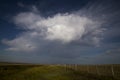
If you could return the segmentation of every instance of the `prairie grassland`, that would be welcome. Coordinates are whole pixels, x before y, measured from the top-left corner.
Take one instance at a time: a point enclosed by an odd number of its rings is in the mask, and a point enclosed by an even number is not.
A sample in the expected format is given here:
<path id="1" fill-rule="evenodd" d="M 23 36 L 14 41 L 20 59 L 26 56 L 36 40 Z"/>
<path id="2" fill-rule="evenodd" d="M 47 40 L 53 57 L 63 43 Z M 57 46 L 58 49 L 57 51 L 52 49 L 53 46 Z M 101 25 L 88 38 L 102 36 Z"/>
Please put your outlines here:
<path id="1" fill-rule="evenodd" d="M 96 65 L 75 65 L 77 66 L 71 65 L 34 65 L 18 64 L 20 65 L 16 64 L 3 64 L 1 65 L 0 66 L 0 80 L 120 80 L 120 65 L 112 65 L 112 68 L 111 66 L 111 65 L 97 65 L 97 68 Z M 113 75 L 112 69 L 113 69 L 114 73 Z"/>

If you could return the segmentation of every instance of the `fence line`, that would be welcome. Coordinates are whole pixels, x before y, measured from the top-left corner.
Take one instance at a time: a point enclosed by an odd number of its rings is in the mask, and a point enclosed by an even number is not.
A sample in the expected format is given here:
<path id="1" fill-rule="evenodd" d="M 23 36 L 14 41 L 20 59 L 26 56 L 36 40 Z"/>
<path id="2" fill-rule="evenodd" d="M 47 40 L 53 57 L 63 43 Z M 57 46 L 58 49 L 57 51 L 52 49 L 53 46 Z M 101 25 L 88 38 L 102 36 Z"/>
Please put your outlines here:
<path id="1" fill-rule="evenodd" d="M 120 75 L 118 74 L 116 74 L 114 70 L 115 66 L 114 68 L 114 65 L 79 65 L 75 64 L 71 65 L 72 64 L 67 64 L 66 66 L 65 64 L 66 70 L 67 72 L 68 68 L 70 69 L 71 68 L 75 70 L 80 70 L 88 73 L 100 75 L 105 75 L 108 76 L 106 75 L 111 76 L 115 77 L 116 75 Z"/>

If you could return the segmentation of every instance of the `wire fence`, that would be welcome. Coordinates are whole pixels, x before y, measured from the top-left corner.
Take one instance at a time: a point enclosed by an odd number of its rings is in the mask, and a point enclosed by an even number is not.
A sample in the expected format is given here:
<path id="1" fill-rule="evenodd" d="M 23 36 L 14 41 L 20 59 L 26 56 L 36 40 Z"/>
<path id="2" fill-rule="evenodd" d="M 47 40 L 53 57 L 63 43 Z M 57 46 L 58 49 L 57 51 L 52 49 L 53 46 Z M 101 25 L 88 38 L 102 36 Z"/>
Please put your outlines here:
<path id="1" fill-rule="evenodd" d="M 68 69 L 73 69 L 78 71 L 78 70 L 82 72 L 86 72 L 85 73 L 87 72 L 88 73 L 97 75 L 102 76 L 102 75 L 105 76 L 111 76 L 120 78 L 120 65 L 115 64 L 117 65 L 79 65 L 75 64 L 69 65 L 71 64 L 67 64 L 63 66 L 67 67 L 66 68 L 66 72 Z"/>

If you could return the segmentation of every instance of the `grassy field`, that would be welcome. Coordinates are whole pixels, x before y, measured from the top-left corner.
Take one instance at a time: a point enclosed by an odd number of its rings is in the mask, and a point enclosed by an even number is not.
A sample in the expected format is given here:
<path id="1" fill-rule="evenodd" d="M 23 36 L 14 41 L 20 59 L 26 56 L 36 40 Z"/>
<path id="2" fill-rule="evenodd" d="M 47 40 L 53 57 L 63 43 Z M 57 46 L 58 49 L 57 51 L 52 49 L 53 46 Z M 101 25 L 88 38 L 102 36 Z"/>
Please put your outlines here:
<path id="1" fill-rule="evenodd" d="M 70 65 L 32 65 L 26 64 L 28 65 L 24 64 L 0 64 L 0 80 L 120 80 L 119 76 L 120 72 L 120 65 L 115 65 L 113 66 L 114 70 L 114 75 L 111 74 L 111 65 L 100 65 L 97 67 L 99 70 L 99 75 L 98 72 L 96 72 L 96 66 L 94 65 L 89 66 L 85 65 L 76 65 L 78 66 Z M 102 74 L 103 73 L 105 74 Z M 119 75 L 116 75 L 117 74 Z"/>

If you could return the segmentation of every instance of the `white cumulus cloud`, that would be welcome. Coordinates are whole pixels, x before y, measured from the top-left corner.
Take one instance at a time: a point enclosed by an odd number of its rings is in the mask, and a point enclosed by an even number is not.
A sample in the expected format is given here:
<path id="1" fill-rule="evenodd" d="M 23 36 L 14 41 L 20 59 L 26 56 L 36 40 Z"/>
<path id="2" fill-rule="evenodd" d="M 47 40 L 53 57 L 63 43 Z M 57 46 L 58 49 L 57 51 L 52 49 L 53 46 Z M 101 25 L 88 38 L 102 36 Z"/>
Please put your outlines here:
<path id="1" fill-rule="evenodd" d="M 34 30 L 38 32 L 41 32 L 41 35 L 43 35 L 45 39 L 52 40 L 60 40 L 62 42 L 72 42 L 70 41 L 81 39 L 81 37 L 89 32 L 93 31 L 97 33 L 95 34 L 99 34 L 96 32 L 102 29 L 99 28 L 99 23 L 97 21 L 93 21 L 93 20 L 86 17 L 84 17 L 79 15 L 73 14 L 59 14 L 55 15 L 52 17 L 44 18 L 37 14 L 29 12 L 30 13 L 26 12 L 28 13 L 21 13 L 14 17 L 15 22 L 16 24 L 21 26 L 22 28 L 30 30 Z"/>
<path id="2" fill-rule="evenodd" d="M 46 18 L 37 13 L 31 12 L 22 12 L 13 17 L 14 22 L 20 29 L 24 29 L 25 30 L 24 34 L 19 34 L 21 35 L 12 40 L 3 41 L 3 42 L 11 47 L 6 50 L 19 51 L 27 51 L 36 50 L 38 48 L 38 44 L 40 47 L 42 42 L 39 42 L 40 39 L 43 39 L 49 41 L 57 41 L 64 44 L 69 43 L 73 41 L 77 41 L 81 43 L 96 45 L 99 45 L 99 43 L 102 38 L 100 37 L 101 33 L 105 30 L 101 27 L 102 22 L 97 18 L 97 20 L 94 20 L 86 15 L 82 15 L 74 13 L 68 14 L 70 13 L 59 14 L 61 13 L 51 16 L 53 17 L 48 17 Z M 37 38 L 37 42 L 36 40 Z M 80 11 L 79 12 L 80 14 Z"/>

